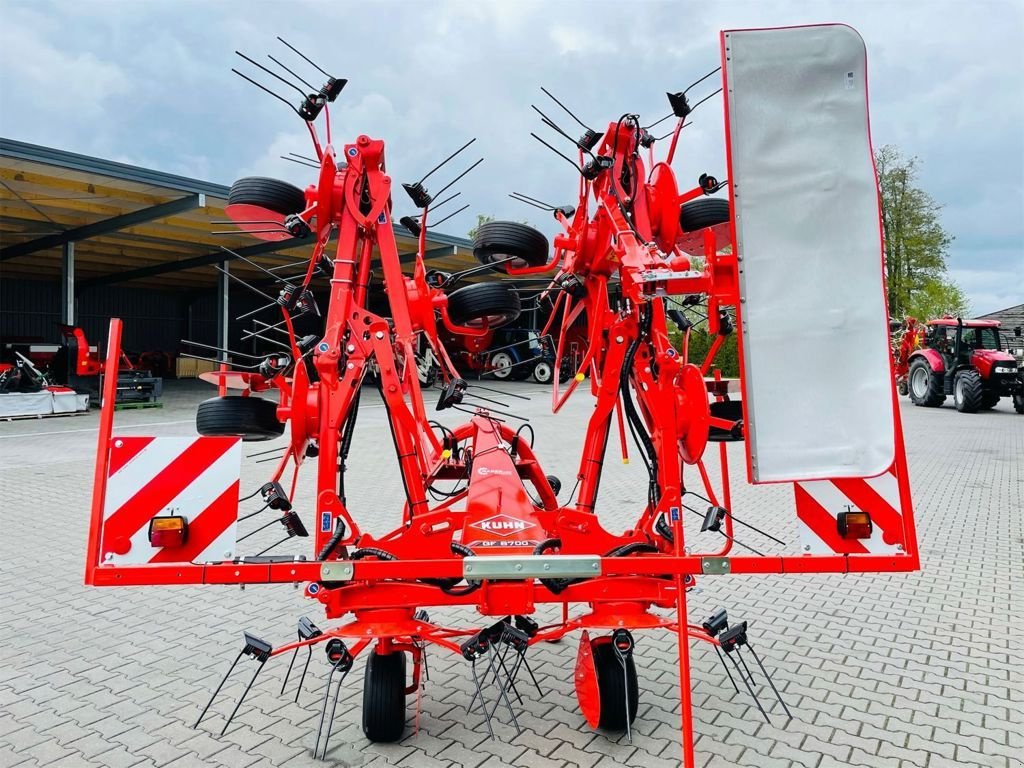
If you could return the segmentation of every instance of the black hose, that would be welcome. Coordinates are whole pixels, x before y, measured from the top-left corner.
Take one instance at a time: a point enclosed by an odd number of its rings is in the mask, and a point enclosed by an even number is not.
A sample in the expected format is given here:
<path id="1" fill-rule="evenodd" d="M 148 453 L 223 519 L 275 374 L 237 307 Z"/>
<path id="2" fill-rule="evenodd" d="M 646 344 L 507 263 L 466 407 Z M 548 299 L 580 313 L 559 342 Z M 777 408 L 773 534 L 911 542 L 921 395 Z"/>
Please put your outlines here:
<path id="1" fill-rule="evenodd" d="M 654 545 L 646 542 L 631 542 L 614 549 L 606 553 L 605 557 L 623 557 L 642 552 L 649 553 L 655 553 L 659 552 L 658 548 Z"/>
<path id="2" fill-rule="evenodd" d="M 335 532 L 317 556 L 317 561 L 326 561 L 333 553 L 348 531 L 342 518 L 338 517 L 336 521 Z"/>

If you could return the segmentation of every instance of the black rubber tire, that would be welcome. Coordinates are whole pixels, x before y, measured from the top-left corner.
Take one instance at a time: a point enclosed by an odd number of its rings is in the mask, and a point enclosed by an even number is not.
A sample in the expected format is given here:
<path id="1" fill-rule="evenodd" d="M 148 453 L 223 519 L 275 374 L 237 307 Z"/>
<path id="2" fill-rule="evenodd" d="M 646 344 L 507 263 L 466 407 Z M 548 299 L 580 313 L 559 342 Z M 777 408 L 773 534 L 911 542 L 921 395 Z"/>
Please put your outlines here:
<path id="1" fill-rule="evenodd" d="M 945 401 L 945 397 L 943 385 L 943 374 L 933 371 L 929 363 L 924 358 L 918 358 L 911 362 L 908 377 L 909 394 L 912 401 L 916 406 L 927 407 L 937 407 Z M 924 385 L 920 391 L 914 388 L 917 378 L 921 378 Z"/>
<path id="2" fill-rule="evenodd" d="M 560 480 L 557 476 L 551 475 L 545 475 L 552 490 L 556 497 L 560 492 L 562 488 L 562 484 Z"/>
<path id="3" fill-rule="evenodd" d="M 999 394 L 991 391 L 984 391 L 982 394 L 982 398 L 980 406 L 980 410 L 990 410 L 998 404 L 1000 400 Z"/>
<path id="4" fill-rule="evenodd" d="M 459 325 L 471 327 L 481 327 L 486 319 L 489 328 L 498 328 L 513 322 L 519 317 L 521 310 L 520 298 L 517 290 L 509 284 L 498 282 L 469 284 L 448 294 L 448 313 L 453 322 Z"/>
<path id="5" fill-rule="evenodd" d="M 362 726 L 364 733 L 371 742 L 382 743 L 392 743 L 400 740 L 405 730 L 406 710 L 406 655 L 404 651 L 395 651 L 389 654 L 378 655 L 375 648 L 368 657 L 364 674 L 362 713 Z"/>
<path id="6" fill-rule="evenodd" d="M 547 360 L 539 360 L 533 365 L 531 374 L 536 382 L 542 384 L 547 384 L 551 382 L 554 376 L 554 367 L 553 363 Z"/>
<path id="7" fill-rule="evenodd" d="M 634 659 L 632 654 L 627 658 L 625 673 L 612 645 L 610 638 L 606 636 L 591 641 L 594 662 L 597 674 L 600 706 L 599 727 L 611 731 L 623 731 L 626 727 L 626 687 L 628 678 L 629 702 L 629 724 L 635 720 L 638 704 L 638 684 Z"/>
<path id="8" fill-rule="evenodd" d="M 739 427 L 735 432 L 712 425 L 709 430 L 709 440 L 715 442 L 725 442 L 742 441 L 744 437 L 742 421 L 743 417 L 742 401 L 734 400 L 713 401 L 709 405 L 709 410 L 712 417 L 728 420 L 734 422 L 739 422 Z"/>
<path id="9" fill-rule="evenodd" d="M 205 436 L 231 436 L 240 437 L 247 442 L 265 441 L 275 439 L 284 433 L 285 425 L 277 417 L 277 405 L 272 401 L 256 397 L 227 396 L 208 399 L 199 404 L 196 415 L 196 429 L 199 434 Z"/>
<path id="10" fill-rule="evenodd" d="M 289 183 L 266 177 L 245 177 L 233 183 L 229 191 L 228 205 L 249 205 L 264 208 L 284 216 L 301 212 L 305 209 L 305 195 L 302 190 Z"/>
<path id="11" fill-rule="evenodd" d="M 725 223 L 730 220 L 730 208 L 728 199 L 722 198 L 698 198 L 681 206 L 680 213 L 680 226 L 684 232 L 695 232 L 705 228 Z"/>
<path id="12" fill-rule="evenodd" d="M 494 354 L 489 361 L 489 369 L 486 373 L 498 381 L 510 380 L 515 370 L 512 366 L 515 362 L 513 357 L 508 353 L 503 351 Z"/>
<path id="13" fill-rule="evenodd" d="M 899 396 L 908 396 L 909 392 L 909 387 L 908 380 L 905 378 L 897 383 L 897 389 Z"/>
<path id="14" fill-rule="evenodd" d="M 1024 414 L 1024 395 L 1013 395 L 1013 403 L 1016 413 L 1020 414 Z"/>
<path id="15" fill-rule="evenodd" d="M 481 224 L 474 235 L 474 256 L 480 262 L 502 272 L 507 272 L 509 267 L 519 269 L 546 265 L 549 258 L 549 244 L 546 236 L 532 227 L 514 222 L 495 221 Z M 514 257 L 514 261 L 496 264 L 510 257 Z"/>
<path id="16" fill-rule="evenodd" d="M 957 410 L 962 413 L 975 413 L 981 408 L 983 397 L 983 386 L 979 372 L 974 369 L 966 369 L 956 373 L 954 381 L 954 404 Z"/>

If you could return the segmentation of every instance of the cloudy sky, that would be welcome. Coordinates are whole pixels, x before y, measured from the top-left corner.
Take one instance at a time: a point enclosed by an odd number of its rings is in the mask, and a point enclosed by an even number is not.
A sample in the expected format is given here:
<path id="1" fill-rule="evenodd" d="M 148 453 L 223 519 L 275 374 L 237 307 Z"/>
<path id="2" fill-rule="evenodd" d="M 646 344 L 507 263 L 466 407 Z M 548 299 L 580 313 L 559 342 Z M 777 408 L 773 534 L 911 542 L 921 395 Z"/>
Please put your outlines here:
<path id="1" fill-rule="evenodd" d="M 290 65 L 302 65 L 274 39 L 279 34 L 333 73 L 350 81 L 333 114 L 336 141 L 365 132 L 388 140 L 389 170 L 397 181 L 414 180 L 452 149 L 475 135 L 474 156 L 486 161 L 458 186 L 472 208 L 441 227 L 450 234 L 465 234 L 478 212 L 526 220 L 551 231 L 546 215 L 508 199 L 507 192 L 520 191 L 557 204 L 575 196 L 575 172 L 528 136 L 540 127 L 531 102 L 553 116 L 559 112 L 538 89 L 543 84 L 599 129 L 628 110 L 653 119 L 667 113 L 664 91 L 679 89 L 717 65 L 720 29 L 843 21 L 857 28 L 867 41 L 874 143 L 895 145 L 922 161 L 921 185 L 944 206 L 943 224 L 955 237 L 949 268 L 980 314 L 1024 301 L 1024 0 L 963 1 L 757 2 L 523 2 L 519 0 L 426 2 L 110 0 L 59 2 L 0 0 L 0 135 L 223 183 L 244 175 L 270 175 L 306 185 L 311 171 L 278 159 L 282 153 L 310 151 L 305 127 L 288 109 L 231 74 L 235 48 L 263 61 L 268 52 Z M 704 171 L 725 176 L 720 96 L 698 110 L 675 165 L 684 180 Z M 401 199 L 399 213 L 412 212 Z"/>

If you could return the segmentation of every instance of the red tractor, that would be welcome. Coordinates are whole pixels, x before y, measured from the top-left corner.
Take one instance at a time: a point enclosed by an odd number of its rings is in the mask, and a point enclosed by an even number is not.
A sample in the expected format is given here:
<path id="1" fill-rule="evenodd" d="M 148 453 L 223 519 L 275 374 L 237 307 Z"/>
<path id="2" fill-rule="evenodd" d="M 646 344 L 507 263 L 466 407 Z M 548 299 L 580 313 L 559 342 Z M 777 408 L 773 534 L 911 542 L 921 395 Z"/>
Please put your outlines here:
<path id="1" fill-rule="evenodd" d="M 916 406 L 936 407 L 942 404 L 948 395 L 952 395 L 956 409 L 961 412 L 970 413 L 993 408 L 1004 395 L 1012 397 L 1016 413 L 1024 413 L 1024 375 L 1018 368 L 1016 359 L 1002 348 L 998 320 L 963 320 L 959 318 L 945 317 L 928 322 L 922 346 L 909 355 L 909 395 Z"/>

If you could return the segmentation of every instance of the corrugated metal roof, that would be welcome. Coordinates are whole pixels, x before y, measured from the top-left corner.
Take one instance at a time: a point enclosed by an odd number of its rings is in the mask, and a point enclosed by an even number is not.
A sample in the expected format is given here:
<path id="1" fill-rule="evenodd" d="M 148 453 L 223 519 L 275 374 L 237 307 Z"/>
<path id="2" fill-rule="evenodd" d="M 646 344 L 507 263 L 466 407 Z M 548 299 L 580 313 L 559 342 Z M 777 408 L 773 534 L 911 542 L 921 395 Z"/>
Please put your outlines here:
<path id="1" fill-rule="evenodd" d="M 58 279 L 61 266 L 61 241 L 69 238 L 68 231 L 103 231 L 75 241 L 75 273 L 80 285 L 103 285 L 143 271 L 131 285 L 186 289 L 212 286 L 217 273 L 209 264 L 176 271 L 164 271 L 155 267 L 171 268 L 178 262 L 194 263 L 224 247 L 237 250 L 260 242 L 241 232 L 220 236 L 211 233 L 234 228 L 213 223 L 227 218 L 224 212 L 228 190 L 227 186 L 0 137 L 0 276 Z M 441 260 L 448 270 L 474 266 L 471 242 L 465 238 L 430 232 L 427 247 L 454 246 Z M 308 256 L 311 244 L 260 254 L 259 259 L 266 267 L 280 266 Z M 402 253 L 415 252 L 416 240 L 404 227 L 395 226 L 396 239 Z M 258 268 L 236 261 L 232 270 L 242 278 L 260 276 Z M 126 224 L 111 228 L 110 222 Z"/>

